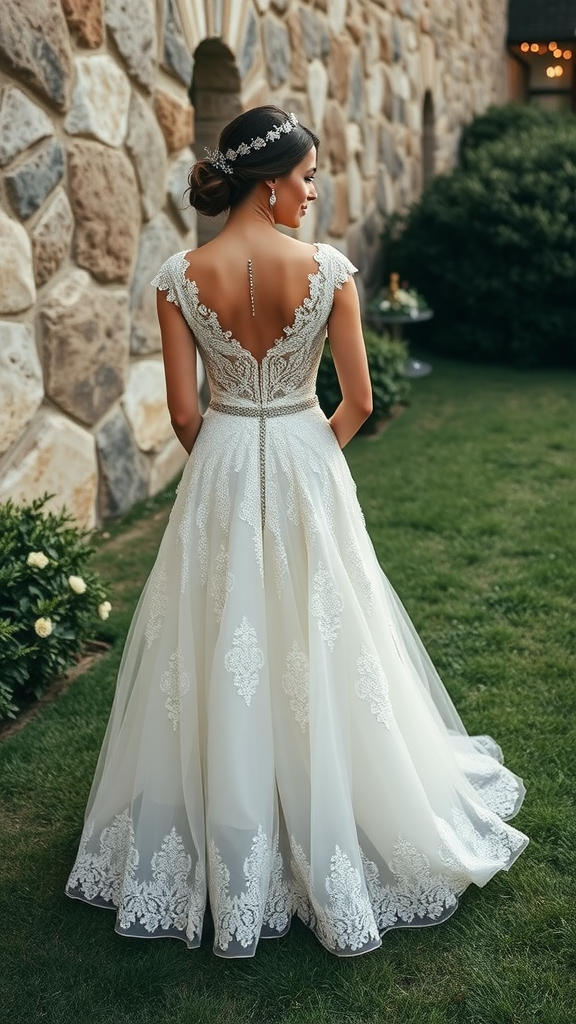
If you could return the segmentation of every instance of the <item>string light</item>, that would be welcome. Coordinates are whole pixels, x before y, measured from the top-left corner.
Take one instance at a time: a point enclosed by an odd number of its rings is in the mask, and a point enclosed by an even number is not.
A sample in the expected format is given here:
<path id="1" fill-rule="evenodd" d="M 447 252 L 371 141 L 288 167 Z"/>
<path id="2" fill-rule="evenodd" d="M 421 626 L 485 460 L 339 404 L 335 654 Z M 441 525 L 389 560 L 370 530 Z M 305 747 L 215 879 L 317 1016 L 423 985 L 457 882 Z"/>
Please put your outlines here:
<path id="1" fill-rule="evenodd" d="M 556 41 L 551 41 L 547 44 L 522 42 L 519 49 L 524 53 L 545 54 L 549 52 L 557 59 L 571 60 L 573 54 L 571 49 L 562 50 Z M 546 67 L 546 75 L 550 78 L 555 78 L 563 75 L 564 69 L 562 65 L 558 64 Z"/>

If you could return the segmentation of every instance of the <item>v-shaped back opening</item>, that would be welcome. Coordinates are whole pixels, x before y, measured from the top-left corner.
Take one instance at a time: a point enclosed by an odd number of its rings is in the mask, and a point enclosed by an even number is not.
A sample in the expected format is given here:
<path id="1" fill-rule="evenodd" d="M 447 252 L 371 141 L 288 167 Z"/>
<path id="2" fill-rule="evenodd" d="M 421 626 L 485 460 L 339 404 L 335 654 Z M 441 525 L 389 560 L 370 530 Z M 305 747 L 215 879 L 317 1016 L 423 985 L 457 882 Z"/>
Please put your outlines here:
<path id="1" fill-rule="evenodd" d="M 199 292 L 199 288 L 195 279 L 188 275 L 190 264 L 188 258 L 190 251 L 183 253 L 183 276 L 185 283 L 191 287 L 195 306 L 198 311 L 218 332 L 229 344 L 240 350 L 253 360 L 258 366 L 262 365 L 271 353 L 275 349 L 287 338 L 291 336 L 298 327 L 300 318 L 313 298 L 313 283 L 318 277 L 322 271 L 321 260 L 322 251 L 320 242 L 313 243 L 315 249 L 312 258 L 317 265 L 315 269 L 308 274 L 308 288 L 299 305 L 294 308 L 290 323 L 283 327 L 281 335 L 275 338 L 267 347 L 262 356 L 257 356 L 235 336 L 233 332 L 224 328 L 217 310 L 203 302 Z"/>

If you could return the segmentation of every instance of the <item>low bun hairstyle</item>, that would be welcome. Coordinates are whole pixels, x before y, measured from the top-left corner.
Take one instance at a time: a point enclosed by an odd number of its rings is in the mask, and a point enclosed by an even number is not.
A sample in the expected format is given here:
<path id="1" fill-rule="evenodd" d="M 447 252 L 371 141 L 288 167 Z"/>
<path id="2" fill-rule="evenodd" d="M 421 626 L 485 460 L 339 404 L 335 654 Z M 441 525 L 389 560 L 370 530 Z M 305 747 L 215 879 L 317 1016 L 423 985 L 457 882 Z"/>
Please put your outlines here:
<path id="1" fill-rule="evenodd" d="M 185 193 L 189 199 L 190 204 L 202 214 L 213 217 L 240 204 L 250 193 L 258 181 L 286 176 L 300 163 L 314 145 L 318 149 L 319 141 L 313 131 L 298 123 L 290 132 L 282 133 L 279 139 L 270 142 L 260 149 L 251 149 L 248 154 L 239 155 L 232 163 L 232 173 L 227 173 L 215 166 L 207 159 L 198 160 L 191 168 L 188 178 L 188 188 Z M 237 150 L 242 142 L 249 144 L 256 137 L 265 138 L 268 131 L 289 119 L 287 113 L 275 106 L 261 106 L 241 114 L 227 125 L 220 134 L 218 149 L 224 154 L 229 149 Z"/>
<path id="2" fill-rule="evenodd" d="M 230 175 L 225 175 L 206 159 L 202 159 L 193 164 L 188 176 L 188 188 L 184 194 L 188 196 L 190 204 L 199 212 L 208 216 L 217 216 L 232 205 L 232 195 L 233 189 Z"/>

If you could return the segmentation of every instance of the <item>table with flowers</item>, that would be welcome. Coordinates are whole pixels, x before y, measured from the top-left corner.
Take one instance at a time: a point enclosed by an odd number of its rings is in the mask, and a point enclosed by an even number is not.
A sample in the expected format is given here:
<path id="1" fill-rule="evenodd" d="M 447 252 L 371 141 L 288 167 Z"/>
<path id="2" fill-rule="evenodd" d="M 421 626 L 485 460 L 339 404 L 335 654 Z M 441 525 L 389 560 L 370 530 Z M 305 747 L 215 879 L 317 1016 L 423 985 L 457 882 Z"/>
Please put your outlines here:
<path id="1" fill-rule="evenodd" d="M 392 272 L 387 288 L 368 304 L 367 313 L 369 321 L 377 331 L 382 332 L 384 328 L 390 327 L 390 333 L 395 340 L 402 340 L 403 325 L 428 321 L 433 317 L 433 312 L 419 293 L 406 285 L 400 286 L 398 273 Z M 429 363 L 408 357 L 405 368 L 405 376 L 413 378 L 428 375 L 433 369 Z"/>

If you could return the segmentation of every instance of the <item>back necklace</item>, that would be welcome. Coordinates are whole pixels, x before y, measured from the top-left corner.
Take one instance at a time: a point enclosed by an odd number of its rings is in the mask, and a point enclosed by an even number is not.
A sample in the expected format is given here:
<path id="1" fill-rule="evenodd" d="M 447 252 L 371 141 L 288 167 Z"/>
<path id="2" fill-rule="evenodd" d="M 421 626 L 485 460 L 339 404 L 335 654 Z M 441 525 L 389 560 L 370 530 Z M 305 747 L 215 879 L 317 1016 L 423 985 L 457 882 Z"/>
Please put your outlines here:
<path id="1" fill-rule="evenodd" d="M 247 263 L 248 271 L 249 285 L 251 308 L 252 316 L 255 317 L 254 293 L 253 270 L 252 264 L 252 260 L 248 259 Z"/>

